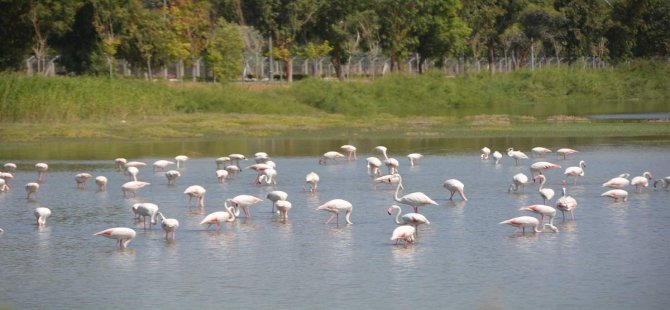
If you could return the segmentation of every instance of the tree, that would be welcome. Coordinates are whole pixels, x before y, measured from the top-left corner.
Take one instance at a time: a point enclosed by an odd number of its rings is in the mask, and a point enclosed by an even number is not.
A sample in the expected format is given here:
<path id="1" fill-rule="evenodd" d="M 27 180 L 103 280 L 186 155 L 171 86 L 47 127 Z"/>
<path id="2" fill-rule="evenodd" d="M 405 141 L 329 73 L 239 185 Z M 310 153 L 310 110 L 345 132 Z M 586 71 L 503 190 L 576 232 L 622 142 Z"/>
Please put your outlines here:
<path id="1" fill-rule="evenodd" d="M 418 13 L 418 5 L 416 1 L 408 0 L 389 0 L 380 2 L 377 13 L 381 17 L 380 22 L 381 44 L 386 50 L 389 55 L 391 68 L 392 71 L 400 71 L 402 67 L 401 61 L 408 57 L 410 50 L 417 42 L 417 38 L 412 35 L 416 25 L 414 21 Z"/>
<path id="2" fill-rule="evenodd" d="M 520 17 L 520 21 L 527 36 L 531 41 L 546 42 L 550 44 L 557 60 L 560 66 L 560 54 L 565 43 L 565 27 L 566 21 L 563 15 L 552 7 L 548 6 L 541 6 L 530 4 L 522 13 Z"/>
<path id="3" fill-rule="evenodd" d="M 303 49 L 301 55 L 305 56 L 307 59 L 312 61 L 312 74 L 317 77 L 317 64 L 316 60 L 322 58 L 332 51 L 333 48 L 328 41 L 324 41 L 324 42 L 320 44 L 316 44 L 309 42 Z"/>
<path id="4" fill-rule="evenodd" d="M 34 31 L 33 36 L 33 44 L 32 49 L 38 62 L 38 72 L 47 73 L 45 58 L 48 52 L 48 41 L 52 38 L 63 34 L 70 30 L 77 11 L 84 3 L 82 0 L 29 0 L 28 5 L 29 9 L 24 17 L 30 22 Z"/>
<path id="5" fill-rule="evenodd" d="M 95 13 L 93 23 L 94 27 L 100 38 L 100 47 L 107 61 L 110 77 L 112 77 L 114 72 L 114 62 L 121 40 L 121 30 L 129 15 L 127 2 L 123 1 L 109 0 L 92 0 L 95 9 Z"/>
<path id="6" fill-rule="evenodd" d="M 463 0 L 463 8 L 460 14 L 470 29 L 472 29 L 469 40 L 473 58 L 477 63 L 477 68 L 479 71 L 479 61 L 484 45 L 494 42 L 498 34 L 496 24 L 496 20 L 505 14 L 504 9 L 498 5 L 496 0 Z"/>
<path id="7" fill-rule="evenodd" d="M 33 30 L 30 22 L 25 18 L 17 19 L 16 16 L 26 16 L 29 9 L 29 3 L 24 0 L 4 0 L 0 2 L 0 43 L 0 71 L 11 69 L 16 70 L 22 66 L 25 55 L 29 54 L 31 49 L 31 41 L 25 39 L 32 37 Z"/>
<path id="8" fill-rule="evenodd" d="M 242 55 L 244 44 L 240 34 L 239 26 L 226 22 L 223 18 L 219 18 L 214 29 L 208 38 L 208 43 L 206 51 L 206 58 L 211 67 L 212 72 L 217 80 L 224 81 L 239 77 L 242 71 L 243 65 Z"/>
<path id="9" fill-rule="evenodd" d="M 662 0 L 627 0 L 614 2 L 612 10 L 613 25 L 607 32 L 606 36 L 610 46 L 610 52 L 616 59 L 626 59 L 630 57 L 645 57 L 668 56 L 670 53 L 670 2 Z"/>
<path id="10" fill-rule="evenodd" d="M 594 46 L 596 46 L 601 43 L 607 29 L 611 28 L 609 17 L 609 7 L 605 1 L 599 0 L 556 0 L 554 6 L 566 18 L 565 29 L 566 36 L 565 43 L 565 48 L 571 63 L 578 57 L 590 55 Z"/>
<path id="11" fill-rule="evenodd" d="M 187 50 L 192 68 L 192 81 L 196 82 L 197 63 L 206 47 L 208 34 L 213 27 L 210 21 L 210 15 L 212 8 L 210 1 L 198 0 L 175 0 L 173 4 L 170 8 L 170 25 L 175 32 L 181 45 Z"/>

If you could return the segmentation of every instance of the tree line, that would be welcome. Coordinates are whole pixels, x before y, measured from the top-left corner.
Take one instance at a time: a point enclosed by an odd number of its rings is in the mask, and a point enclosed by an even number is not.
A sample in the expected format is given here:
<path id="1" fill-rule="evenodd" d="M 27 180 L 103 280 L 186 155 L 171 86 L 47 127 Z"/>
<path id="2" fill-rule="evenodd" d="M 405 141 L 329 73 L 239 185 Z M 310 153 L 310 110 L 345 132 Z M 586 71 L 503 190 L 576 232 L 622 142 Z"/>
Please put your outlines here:
<path id="1" fill-rule="evenodd" d="M 328 57 L 339 79 L 343 77 L 343 66 L 351 61 L 352 56 L 363 53 L 372 57 L 383 55 L 389 58 L 391 71 L 403 71 L 408 57 L 416 57 L 420 68 L 427 61 L 440 65 L 446 58 L 475 59 L 486 58 L 493 72 L 498 58 L 512 59 L 513 66 L 518 67 L 534 55 L 545 55 L 572 62 L 582 57 L 595 57 L 615 63 L 635 58 L 669 57 L 670 53 L 670 1 L 663 0 L 56 0 L 0 0 L 0 70 L 18 70 L 25 66 L 25 59 L 31 54 L 37 61 L 39 71 L 43 71 L 48 55 L 60 55 L 59 62 L 72 74 L 114 74 L 115 59 L 124 59 L 137 68 L 142 68 L 150 79 L 157 68 L 177 62 L 193 65 L 204 58 L 217 80 L 236 79 L 243 68 L 243 53 L 252 49 L 284 63 L 287 81 L 292 79 L 292 57 L 303 56 L 309 59 Z"/>

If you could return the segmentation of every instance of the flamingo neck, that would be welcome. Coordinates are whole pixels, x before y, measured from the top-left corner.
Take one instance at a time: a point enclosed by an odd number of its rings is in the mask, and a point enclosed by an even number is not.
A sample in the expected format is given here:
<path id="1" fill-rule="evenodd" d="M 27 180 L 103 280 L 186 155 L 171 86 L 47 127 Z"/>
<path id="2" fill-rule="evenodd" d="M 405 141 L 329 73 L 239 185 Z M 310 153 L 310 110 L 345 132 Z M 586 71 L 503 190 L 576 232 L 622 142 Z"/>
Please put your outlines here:
<path id="1" fill-rule="evenodd" d="M 398 210 L 397 211 L 395 219 L 396 224 L 400 225 L 401 223 L 399 219 L 401 215 L 401 214 L 402 211 L 400 207 L 395 207 L 393 208 Z"/>
<path id="2" fill-rule="evenodd" d="M 402 186 L 402 179 L 399 174 L 398 177 L 398 185 L 395 192 L 394 196 L 394 200 L 398 202 L 402 202 L 401 201 L 398 195 L 400 190 Z"/>

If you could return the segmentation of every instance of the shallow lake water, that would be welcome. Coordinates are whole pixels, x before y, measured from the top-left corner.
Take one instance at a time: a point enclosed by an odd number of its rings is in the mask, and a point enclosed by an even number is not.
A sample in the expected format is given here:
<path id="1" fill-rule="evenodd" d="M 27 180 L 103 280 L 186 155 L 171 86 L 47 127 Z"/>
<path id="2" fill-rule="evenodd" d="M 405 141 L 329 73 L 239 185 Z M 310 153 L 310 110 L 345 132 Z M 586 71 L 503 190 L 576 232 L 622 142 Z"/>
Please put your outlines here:
<path id="1" fill-rule="evenodd" d="M 519 167 L 506 155 L 499 165 L 478 158 L 481 146 L 514 147 L 531 154 L 529 145 L 537 141 L 476 140 L 477 148 L 450 152 L 450 146 L 386 141 L 390 156 L 398 159 L 405 189 L 400 195 L 421 190 L 440 204 L 419 208 L 432 224 L 420 226 L 418 240 L 406 248 L 389 240 L 396 225 L 386 211 L 393 203 L 394 186 L 383 184 L 374 189 L 367 173 L 365 158 L 373 154 L 374 143 L 360 143 L 357 161 L 318 164 L 319 155 L 348 141 L 314 141 L 294 146 L 298 151 L 273 152 L 267 141 L 239 149 L 249 157 L 256 151 L 267 151 L 278 166 L 277 186 L 254 185 L 255 172 L 245 170 L 221 184 L 217 183 L 214 158 L 233 153 L 230 145 L 190 154 L 188 144 L 155 146 L 150 150 L 120 152 L 131 146 L 106 147 L 106 152 L 58 157 L 57 144 L 38 161 L 35 154 L 20 156 L 20 148 L 6 149 L 0 159 L 18 164 L 11 191 L 0 194 L 0 261 L 0 306 L 21 309 L 117 309 L 159 307 L 164 309 L 199 308 L 210 306 L 259 309 L 278 308 L 308 309 L 347 308 L 402 309 L 411 308 L 492 309 L 667 309 L 670 305 L 667 289 L 670 285 L 669 191 L 650 186 L 639 194 L 629 185 L 629 201 L 616 203 L 600 195 L 605 181 L 627 171 L 633 177 L 650 170 L 656 179 L 670 175 L 669 144 L 607 142 L 558 140 L 542 145 L 549 148 L 574 147 L 581 151 L 565 160 L 553 154 L 521 161 Z M 557 216 L 558 233 L 521 233 L 499 221 L 527 214 L 518 210 L 522 206 L 542 203 L 537 184 L 528 184 L 523 193 L 507 192 L 512 176 L 520 171 L 529 175 L 528 165 L 541 159 L 562 165 L 562 169 L 546 171 L 547 185 L 558 193 L 549 204 L 555 206 L 566 168 L 586 160 L 585 175 L 573 186 L 570 179 L 567 192 L 578 200 L 574 221 Z M 251 218 L 224 224 L 219 233 L 198 224 L 207 213 L 222 210 L 224 200 L 244 193 L 265 199 L 251 208 Z M 159 224 L 145 230 L 131 215 L 131 205 L 138 202 L 155 202 L 163 213 L 180 221 L 175 241 L 166 242 Z M 140 170 L 139 179 L 152 184 L 138 191 L 136 198 L 124 199 L 119 187 L 129 178 L 116 170 L 113 161 L 116 156 L 146 162 L 149 166 Z M 352 225 L 323 224 L 330 214 L 315 210 L 319 205 L 337 197 L 353 203 Z M 190 155 L 175 186 L 169 186 L 162 172 L 152 172 L 151 165 L 157 159 L 170 159 L 183 152 Z M 99 230 L 119 226 L 132 227 L 138 233 L 127 249 L 115 248 L 114 240 L 92 235 Z M 265 196 L 274 189 L 286 191 L 293 205 L 287 222 L 280 221 Z M 23 185 L 36 179 L 34 164 L 41 160 L 51 165 L 34 200 L 27 200 Z M 74 176 L 82 171 L 109 178 L 108 191 L 98 193 L 91 179 L 86 190 L 76 189 Z M 207 189 L 204 211 L 189 208 L 185 188 L 198 183 Z M 456 196 L 452 202 L 441 183 L 455 177 L 464 183 L 467 202 Z M 53 212 L 44 229 L 36 227 L 32 211 L 39 206 L 48 206 Z M 322 179 L 315 194 L 303 190 L 305 174 L 315 170 Z M 410 168 L 406 156 L 410 149 L 428 154 Z M 243 168 L 254 161 L 241 161 Z"/>

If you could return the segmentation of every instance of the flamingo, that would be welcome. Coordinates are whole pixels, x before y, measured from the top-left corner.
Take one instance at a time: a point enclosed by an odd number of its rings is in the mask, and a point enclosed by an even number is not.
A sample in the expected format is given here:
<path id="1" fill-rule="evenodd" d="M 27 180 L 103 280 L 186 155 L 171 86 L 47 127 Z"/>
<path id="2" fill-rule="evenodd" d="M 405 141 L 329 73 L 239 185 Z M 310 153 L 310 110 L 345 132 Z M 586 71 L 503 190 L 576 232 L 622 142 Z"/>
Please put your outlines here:
<path id="1" fill-rule="evenodd" d="M 366 159 L 367 163 L 368 174 L 374 175 L 381 176 L 381 171 L 379 168 L 382 164 L 381 160 L 375 157 L 369 157 Z"/>
<path id="2" fill-rule="evenodd" d="M 670 176 L 665 177 L 665 178 L 654 181 L 654 188 L 656 188 L 658 184 L 662 184 L 661 185 L 664 189 L 668 189 L 670 186 Z"/>
<path id="3" fill-rule="evenodd" d="M 480 159 L 484 160 L 488 160 L 491 152 L 490 148 L 486 147 L 484 147 L 480 150 L 481 152 Z"/>
<path id="4" fill-rule="evenodd" d="M 539 162 L 532 163 L 530 167 L 531 177 L 535 177 L 536 175 L 543 174 L 544 170 L 555 169 L 559 169 L 562 167 L 559 165 L 548 162 L 541 161 Z"/>
<path id="5" fill-rule="evenodd" d="M 398 183 L 400 179 L 400 175 L 396 173 L 397 174 L 391 174 L 382 176 L 374 179 L 373 182 L 373 188 L 377 189 L 376 188 L 377 184 L 381 183 L 396 184 Z M 400 188 L 403 189 L 405 188 Z"/>
<path id="6" fill-rule="evenodd" d="M 325 153 L 324 153 L 320 159 L 319 160 L 319 164 L 321 164 L 325 165 L 327 162 L 327 160 L 331 160 L 337 162 L 337 158 L 341 158 L 345 157 L 344 155 L 338 152 L 334 151 L 330 151 Z"/>
<path id="7" fill-rule="evenodd" d="M 160 212 L 157 213 L 161 220 L 161 227 L 165 232 L 165 240 L 175 240 L 176 229 L 177 230 L 179 226 L 179 222 L 177 219 L 171 218 L 167 218 Z"/>
<path id="8" fill-rule="evenodd" d="M 539 191 L 540 194 L 543 199 L 543 202 L 545 205 L 547 200 L 551 200 L 555 194 L 553 189 L 548 188 L 544 188 L 544 185 L 546 181 L 546 177 L 543 175 L 538 175 L 534 177 L 534 180 L 540 180 L 540 184 Z"/>
<path id="9" fill-rule="evenodd" d="M 276 202 L 277 211 L 278 209 L 280 216 L 280 217 L 283 221 L 287 221 L 288 219 L 288 211 L 291 209 L 292 205 L 289 201 L 284 200 L 280 200 Z"/>
<path id="10" fill-rule="evenodd" d="M 217 170 L 220 169 L 225 168 L 227 165 L 231 163 L 231 161 L 230 157 L 224 156 L 225 157 L 220 157 L 215 159 L 215 161 L 217 166 Z"/>
<path id="11" fill-rule="evenodd" d="M 321 210 L 333 213 L 325 222 L 326 225 L 330 223 L 335 217 L 337 226 L 339 226 L 339 213 L 345 213 L 345 220 L 347 224 L 354 224 L 350 221 L 350 217 L 353 207 L 351 203 L 345 200 L 341 199 L 333 199 L 316 208 L 317 210 Z"/>
<path id="12" fill-rule="evenodd" d="M 383 146 L 376 146 L 374 149 L 375 151 L 380 152 L 383 156 L 385 160 L 389 158 L 387 155 L 387 147 Z"/>
<path id="13" fill-rule="evenodd" d="M 126 248 L 131 241 L 136 237 L 136 233 L 133 229 L 124 227 L 117 227 L 115 228 L 110 228 L 96 233 L 93 235 L 100 235 L 108 238 L 117 240 L 117 246 L 121 248 Z"/>
<path id="14" fill-rule="evenodd" d="M 270 159 L 269 155 L 265 152 L 259 152 L 255 153 L 254 161 L 257 163 L 265 163 L 268 161 L 270 161 Z"/>
<path id="15" fill-rule="evenodd" d="M 5 192 L 9 191 L 9 187 L 6 183 L 5 179 L 1 178 L 0 179 L 0 192 Z"/>
<path id="16" fill-rule="evenodd" d="M 37 226 L 41 227 L 46 226 L 46 224 L 47 218 L 51 216 L 51 211 L 49 208 L 45 207 L 38 207 L 34 210 L 34 214 L 36 218 L 36 222 Z"/>
<path id="17" fill-rule="evenodd" d="M 125 199 L 129 196 L 129 193 L 132 193 L 132 197 L 136 197 L 136 191 L 146 186 L 150 185 L 151 184 L 146 182 L 140 181 L 131 181 L 124 183 L 122 186 L 122 191 Z"/>
<path id="18" fill-rule="evenodd" d="M 425 205 L 438 205 L 438 204 L 422 192 L 415 192 L 405 195 L 401 197 L 397 197 L 399 192 L 402 187 L 402 177 L 398 174 L 399 181 L 394 196 L 394 200 L 397 202 L 408 205 L 413 207 L 415 213 L 419 213 L 418 208 Z"/>
<path id="19" fill-rule="evenodd" d="M 39 183 L 35 182 L 30 182 L 25 185 L 25 189 L 27 193 L 27 195 L 26 199 L 30 201 L 32 197 L 34 199 L 35 194 L 38 190 L 40 186 Z"/>
<path id="20" fill-rule="evenodd" d="M 262 174 L 257 178 L 256 183 L 256 184 L 260 185 L 264 180 L 266 184 L 269 184 L 276 185 L 276 180 L 277 172 L 274 168 L 271 168 L 263 170 Z"/>
<path id="21" fill-rule="evenodd" d="M 228 172 L 231 176 L 236 174 L 240 172 L 241 171 L 239 167 L 235 165 L 229 165 L 225 167 L 224 170 Z"/>
<path id="22" fill-rule="evenodd" d="M 450 191 L 451 194 L 449 200 L 452 200 L 453 197 L 456 192 L 458 192 L 460 196 L 464 201 L 465 201 L 469 200 L 465 197 L 464 192 L 464 184 L 460 181 L 456 179 L 448 179 L 443 183 L 443 187 Z"/>
<path id="23" fill-rule="evenodd" d="M 538 219 L 534 217 L 530 216 L 520 216 L 500 222 L 499 224 L 507 224 L 516 227 L 518 232 L 520 228 L 524 234 L 525 232 L 525 228 L 532 228 L 534 233 L 544 232 L 544 229 L 540 230 L 537 228 L 540 224 Z"/>
<path id="24" fill-rule="evenodd" d="M 183 155 L 179 155 L 175 157 L 175 160 L 177 165 L 177 169 L 178 169 L 182 168 L 186 161 L 190 159 L 188 156 Z"/>
<path id="25" fill-rule="evenodd" d="M 495 158 L 495 163 L 496 165 L 500 164 L 500 160 L 501 160 L 503 156 L 500 152 L 496 150 L 493 154 L 494 160 Z"/>
<path id="26" fill-rule="evenodd" d="M 521 186 L 522 190 L 527 182 L 528 184 L 528 178 L 525 174 L 521 173 L 518 173 L 513 176 L 512 183 L 508 188 L 508 192 L 509 192 L 513 191 L 511 190 L 518 191 Z"/>
<path id="27" fill-rule="evenodd" d="M 16 170 L 17 166 L 15 163 L 5 163 L 3 166 L 4 172 L 12 173 Z"/>
<path id="28" fill-rule="evenodd" d="M 159 209 L 157 205 L 152 203 L 137 203 L 133 204 L 131 209 L 133 213 L 134 213 L 136 217 L 141 217 L 143 224 L 144 229 L 146 229 L 146 217 L 148 216 L 150 219 L 150 224 L 149 228 L 157 223 L 156 218 Z"/>
<path id="29" fill-rule="evenodd" d="M 622 199 L 623 202 L 627 201 L 628 193 L 628 192 L 622 189 L 613 189 L 601 194 L 601 196 L 606 196 L 614 199 L 614 202 L 618 202 L 619 199 Z"/>
<path id="30" fill-rule="evenodd" d="M 571 155 L 578 152 L 578 151 L 573 149 L 567 148 L 562 148 L 557 150 L 557 156 L 563 156 L 564 161 L 566 158 L 567 160 L 567 156 Z"/>
<path id="31" fill-rule="evenodd" d="M 224 183 L 224 182 L 228 175 L 229 174 L 227 170 L 220 169 L 215 171 L 216 175 L 217 178 L 219 183 Z"/>
<path id="32" fill-rule="evenodd" d="M 201 208 L 204 207 L 204 196 L 206 192 L 206 191 L 202 186 L 198 185 L 194 185 L 187 187 L 183 193 L 189 196 L 189 201 L 188 206 L 190 207 L 191 206 L 191 202 L 194 197 L 197 199 L 196 206 Z"/>
<path id="33" fill-rule="evenodd" d="M 101 191 L 106 191 L 106 186 L 108 181 L 106 177 L 104 176 L 98 176 L 95 178 L 95 182 L 98 187 L 98 191 L 103 192 Z"/>
<path id="34" fill-rule="evenodd" d="M 408 225 L 403 225 L 395 228 L 390 239 L 391 241 L 395 240 L 397 245 L 400 240 L 404 240 L 404 248 L 415 241 L 416 227 Z"/>
<path id="35" fill-rule="evenodd" d="M 75 178 L 76 184 L 78 189 L 85 189 L 86 187 L 86 183 L 92 176 L 91 174 L 87 173 L 80 173 L 75 176 Z"/>
<path id="36" fill-rule="evenodd" d="M 216 229 L 217 233 L 220 229 L 221 223 L 228 222 L 233 222 L 236 218 L 236 214 L 232 211 L 234 207 L 230 207 L 224 203 L 225 211 L 219 211 L 208 214 L 200 223 L 201 225 L 208 224 L 207 229 L 211 228 L 211 225 L 216 224 L 217 228 Z"/>
<path id="37" fill-rule="evenodd" d="M 586 166 L 586 164 L 584 160 L 579 161 L 579 166 L 574 166 L 566 168 L 565 173 L 564 171 L 565 178 L 563 182 L 563 184 L 567 184 L 567 180 L 568 176 L 572 176 L 573 178 L 573 185 L 576 185 L 578 177 L 584 176 L 584 169 Z"/>
<path id="38" fill-rule="evenodd" d="M 539 157 L 544 157 L 547 153 L 551 153 L 552 152 L 550 149 L 543 147 L 533 147 L 531 151 L 532 151 L 532 153 Z"/>
<path id="39" fill-rule="evenodd" d="M 167 166 L 174 164 L 174 162 L 166 160 L 158 160 L 153 163 L 153 172 L 157 172 L 158 170 L 163 171 L 165 170 Z"/>
<path id="40" fill-rule="evenodd" d="M 48 169 L 48 164 L 44 163 L 38 163 L 34 165 L 38 173 L 37 182 L 39 183 L 44 182 L 45 176 L 45 174 Z"/>
<path id="41" fill-rule="evenodd" d="M 239 213 L 239 208 L 242 208 L 244 210 L 246 218 L 251 218 L 250 209 L 249 211 L 250 206 L 256 203 L 263 201 L 263 200 L 254 196 L 248 195 L 239 195 L 231 199 L 226 200 L 226 202 L 231 203 L 235 208 L 236 217 Z"/>
<path id="42" fill-rule="evenodd" d="M 514 159 L 517 166 L 518 166 L 518 163 L 519 159 L 528 159 L 528 156 L 524 153 L 520 151 L 516 151 L 512 148 L 508 148 L 507 151 L 508 156 Z"/>
<path id="43" fill-rule="evenodd" d="M 127 169 L 129 167 L 142 168 L 146 166 L 146 163 L 137 161 L 129 161 L 131 162 L 126 162 L 123 167 Z"/>
<path id="44" fill-rule="evenodd" d="M 392 205 L 387 209 L 387 213 L 392 216 L 393 210 L 397 210 L 395 219 L 395 223 L 399 225 L 413 225 L 416 229 L 418 236 L 418 226 L 425 224 L 431 224 L 424 215 L 417 213 L 408 213 L 401 215 L 402 210 L 400 206 L 396 205 Z"/>
<path id="45" fill-rule="evenodd" d="M 348 153 L 347 157 L 349 161 L 355 160 L 357 159 L 356 152 L 357 148 L 355 146 L 351 145 L 342 145 L 341 148 L 342 149 L 346 151 Z"/>
<path id="46" fill-rule="evenodd" d="M 312 192 L 316 192 L 318 183 L 320 179 L 319 175 L 312 171 L 306 175 L 305 181 L 309 186 L 309 191 Z M 305 187 L 304 190 L 306 190 Z"/>
<path id="47" fill-rule="evenodd" d="M 176 179 L 181 176 L 181 173 L 179 171 L 175 170 L 170 170 L 165 173 L 165 176 L 168 182 L 167 184 L 170 185 L 176 185 Z"/>
<path id="48" fill-rule="evenodd" d="M 631 184 L 635 186 L 637 192 L 641 193 L 643 189 L 643 188 L 648 187 L 649 183 L 649 181 L 653 178 L 651 173 L 647 171 L 645 172 L 644 172 L 642 176 L 638 176 L 634 177 L 631 181 Z"/>
<path id="49" fill-rule="evenodd" d="M 560 197 L 557 201 L 556 207 L 560 210 L 561 210 L 563 216 L 563 220 L 565 220 L 565 212 L 570 212 L 572 220 L 574 220 L 574 210 L 577 206 L 577 201 L 572 197 L 567 195 L 566 189 L 564 186 L 562 189 L 562 197 Z"/>
<path id="50" fill-rule="evenodd" d="M 130 180 L 133 181 L 138 181 L 137 176 L 139 172 L 139 170 L 138 168 L 133 166 L 130 166 L 126 168 L 126 174 L 130 176 Z"/>
<path id="51" fill-rule="evenodd" d="M 389 174 L 393 174 L 398 173 L 399 161 L 394 158 L 389 158 L 385 160 L 384 163 L 387 167 L 389 171 Z"/>
<path id="52" fill-rule="evenodd" d="M 123 158 L 116 158 L 115 161 L 115 163 L 117 167 L 118 171 L 124 171 L 126 163 L 127 163 L 127 159 Z"/>
<path id="53" fill-rule="evenodd" d="M 423 157 L 423 155 L 419 153 L 410 153 L 412 154 L 408 154 L 407 156 L 409 160 L 410 166 L 415 166 L 418 160 L 419 159 Z"/>
<path id="54" fill-rule="evenodd" d="M 288 198 L 288 194 L 286 192 L 278 190 L 276 190 L 268 193 L 266 197 L 268 199 L 272 202 L 272 211 L 270 212 L 274 213 L 275 207 L 277 202 L 281 200 L 285 200 Z"/>
<path id="55" fill-rule="evenodd" d="M 257 163 L 246 167 L 244 168 L 247 169 L 253 170 L 257 172 L 257 179 L 260 178 L 260 177 L 266 169 L 272 169 L 274 168 L 266 163 Z"/>
<path id="56" fill-rule="evenodd" d="M 240 167 L 239 162 L 241 160 L 247 160 L 247 159 L 244 155 L 240 154 L 231 154 L 228 156 L 231 160 L 231 162 L 235 162 L 234 163 L 238 168 Z"/>
<path id="57" fill-rule="evenodd" d="M 622 188 L 627 187 L 630 183 L 631 182 L 627 179 L 629 175 L 628 173 L 623 173 L 625 174 L 622 174 L 617 177 L 611 179 L 603 184 L 602 187 L 617 188 Z"/>
<path id="58" fill-rule="evenodd" d="M 520 208 L 520 211 L 527 211 L 536 213 L 541 215 L 540 224 L 544 226 L 545 225 L 544 220 L 545 216 L 549 218 L 549 226 L 554 232 L 558 232 L 558 229 L 553 223 L 556 213 L 556 209 L 550 206 L 544 205 L 531 205 Z"/>
<path id="59" fill-rule="evenodd" d="M 0 172 L 0 179 L 4 181 L 3 182 L 5 185 L 5 190 L 3 191 L 8 191 L 11 189 L 10 182 L 14 177 L 14 176 L 12 173 L 8 172 Z"/>

